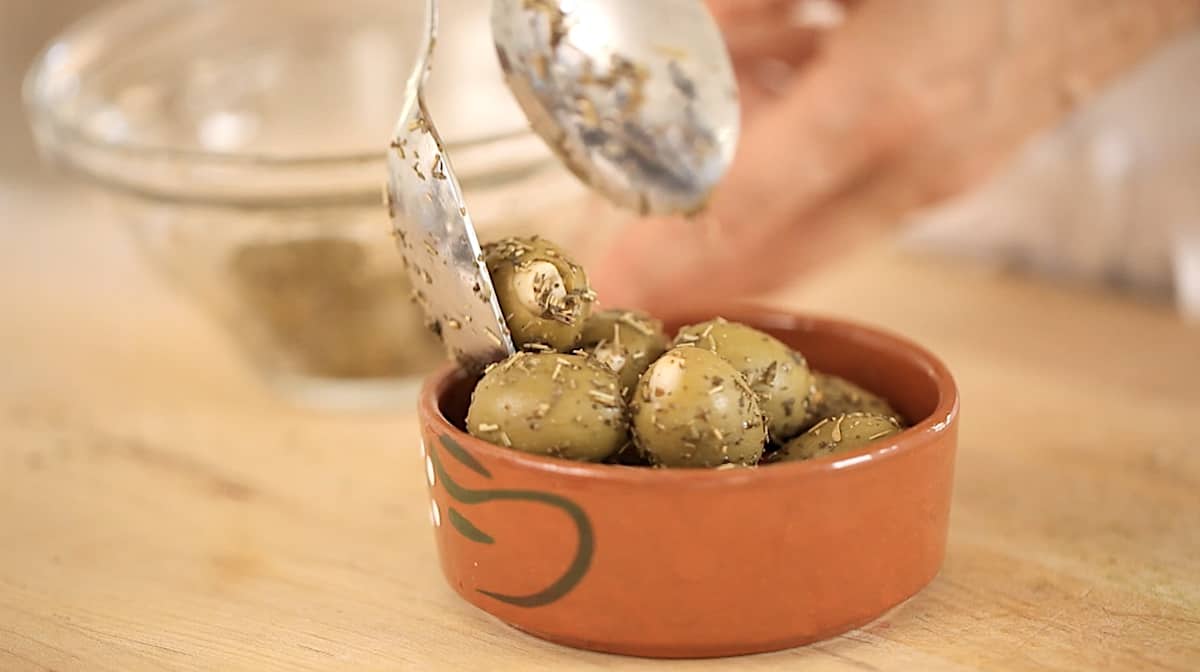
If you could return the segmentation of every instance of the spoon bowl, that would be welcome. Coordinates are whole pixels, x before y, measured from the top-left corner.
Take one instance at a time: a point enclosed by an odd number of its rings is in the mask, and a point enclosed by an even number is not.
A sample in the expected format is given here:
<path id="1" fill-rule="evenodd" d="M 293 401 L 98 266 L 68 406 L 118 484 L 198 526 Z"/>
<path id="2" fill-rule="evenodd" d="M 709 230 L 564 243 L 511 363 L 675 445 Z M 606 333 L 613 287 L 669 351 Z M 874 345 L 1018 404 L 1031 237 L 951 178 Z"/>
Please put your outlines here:
<path id="1" fill-rule="evenodd" d="M 734 71 L 720 31 L 703 3 L 691 0 L 493 0 L 492 27 L 497 54 L 508 85 L 536 132 L 577 176 L 618 205 L 645 214 L 685 214 L 700 210 L 732 161 L 738 137 L 740 111 Z"/>

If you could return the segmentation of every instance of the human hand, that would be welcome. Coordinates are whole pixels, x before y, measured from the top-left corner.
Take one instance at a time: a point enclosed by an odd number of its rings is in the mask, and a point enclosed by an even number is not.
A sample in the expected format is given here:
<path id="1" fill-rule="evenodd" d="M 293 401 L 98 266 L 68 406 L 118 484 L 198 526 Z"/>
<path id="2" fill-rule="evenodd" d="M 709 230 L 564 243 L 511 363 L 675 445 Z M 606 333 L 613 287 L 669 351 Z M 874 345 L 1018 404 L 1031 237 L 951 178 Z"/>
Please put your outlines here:
<path id="1" fill-rule="evenodd" d="M 1167 38 L 1195 24 L 1200 11 L 1198 0 L 1153 0 L 1134 2 L 1011 0 L 1000 2 L 849 0 L 710 0 L 738 70 L 744 111 L 742 136 L 735 162 L 704 212 L 690 219 L 666 218 L 628 222 L 590 275 L 606 305 L 645 309 L 665 318 L 689 309 L 693 302 L 732 298 L 775 288 L 891 229 L 905 213 L 956 193 L 980 180 L 1026 138 L 1057 120 Z M 845 17 L 828 31 L 803 21 L 806 16 Z"/>

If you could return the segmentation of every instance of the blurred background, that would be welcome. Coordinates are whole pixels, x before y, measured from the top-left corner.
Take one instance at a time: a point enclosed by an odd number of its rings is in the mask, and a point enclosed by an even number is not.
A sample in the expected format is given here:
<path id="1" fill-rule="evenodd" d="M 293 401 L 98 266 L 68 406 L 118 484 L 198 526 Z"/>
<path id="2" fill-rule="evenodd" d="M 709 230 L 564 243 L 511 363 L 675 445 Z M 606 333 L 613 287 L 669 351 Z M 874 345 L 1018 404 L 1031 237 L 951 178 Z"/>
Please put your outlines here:
<path id="1" fill-rule="evenodd" d="M 106 311 L 133 316 L 140 310 L 133 286 L 151 285 L 176 294 L 228 338 L 248 367 L 286 397 L 321 406 L 393 404 L 439 356 L 414 309 L 379 199 L 382 168 L 377 145 L 390 129 L 414 53 L 420 5 L 372 0 L 288 3 L 288 9 L 246 9 L 255 3 L 134 1 L 61 32 L 103 3 L 98 0 L 0 1 L 0 230 L 8 266 L 44 279 L 28 303 L 41 309 L 63 302 L 63 289 L 77 283 L 106 286 L 119 298 Z M 1200 316 L 1200 119 L 1200 37 L 1193 32 L 1167 44 L 1053 129 L 1027 142 L 1001 170 L 970 192 L 908 217 L 900 235 L 906 247 L 1112 292 L 1131 300 L 1172 306 L 1182 318 Z M 552 236 L 589 263 L 625 218 L 575 183 L 531 134 L 500 80 L 486 29 L 486 2 L 447 1 L 431 91 L 438 124 L 444 130 L 482 236 L 541 233 Z M 26 92 L 27 109 L 19 96 L 24 75 L 55 36 Z M 837 23 L 827 3 L 813 2 L 806 20 Z M 64 277 L 66 269 L 108 269 L 97 277 Z"/>
<path id="2" fill-rule="evenodd" d="M 960 197 L 914 217 L 907 238 L 916 247 L 935 249 L 957 256 L 992 262 L 1054 281 L 1095 286 L 1135 300 L 1170 303 L 1188 320 L 1200 319 L 1200 116 L 1194 112 L 1200 99 L 1200 31 L 1193 30 L 1166 44 L 1058 125 L 1030 141 L 990 180 Z"/>
<path id="3" fill-rule="evenodd" d="M 43 270 L 47 259 L 73 257 L 42 289 L 67 281 L 62 272 L 121 256 L 99 281 L 123 286 L 158 284 L 185 298 L 233 341 L 242 359 L 281 395 L 310 406 L 372 407 L 409 399 L 419 376 L 441 362 L 441 351 L 410 299 L 411 289 L 392 241 L 381 192 L 385 172 L 379 147 L 390 135 L 419 43 L 423 11 L 422 4 L 357 0 L 337 5 L 309 0 L 291 3 L 282 14 L 273 3 L 137 1 L 121 3 L 64 2 L 47 9 L 38 3 L 3 0 L 3 135 L 6 140 L 0 195 L 6 237 L 25 238 L 26 247 L 14 256 Z M 486 2 L 453 0 L 444 4 L 436 71 L 427 90 L 482 238 L 543 233 L 580 252 L 598 248 L 612 210 L 586 191 L 530 132 L 503 84 L 491 45 Z M 50 225 L 66 217 L 81 228 L 69 234 Z M 24 110 L 21 104 L 22 79 L 37 60 L 37 71 L 26 81 Z M 114 280 L 129 272 L 143 273 L 135 280 Z M 139 307 L 115 303 L 113 314 Z"/>
<path id="4" fill-rule="evenodd" d="M 0 134 L 5 150 L 0 155 L 0 170 L 6 180 L 31 179 L 37 175 L 35 150 L 25 117 L 19 92 L 24 74 L 38 53 L 57 32 L 84 13 L 103 4 L 100 0 L 64 0 L 50 4 L 18 0 L 3 0 L 0 4 L 0 86 L 5 93 L 0 99 Z"/>
<path id="5" fill-rule="evenodd" d="M 554 662 L 603 668 L 608 662 L 527 639 L 464 603 L 438 579 L 426 456 L 419 448 L 413 389 L 441 355 L 412 307 L 381 199 L 382 154 L 414 53 L 416 0 L 125 0 L 112 12 L 102 0 L 0 0 L 0 669 L 204 669 L 543 668 Z M 792 6 L 788 21 L 822 32 L 869 8 L 1024 8 L 1033 19 L 1068 8 L 1119 15 L 1113 24 L 1078 32 L 1077 61 L 1105 66 L 1099 43 L 1154 43 L 1147 55 L 1042 132 L 1023 139 L 989 177 L 955 196 L 877 227 L 871 241 L 766 299 L 789 309 L 828 314 L 902 333 L 946 361 L 962 390 L 963 416 L 947 565 L 928 592 L 865 633 L 747 664 L 833 669 L 1142 669 L 1157 664 L 1195 670 L 1200 568 L 1200 460 L 1195 431 L 1200 395 L 1200 161 L 1200 0 L 725 0 L 728 7 Z M 432 104 L 484 236 L 545 232 L 591 264 L 629 220 L 592 197 L 533 139 L 502 84 L 486 34 L 486 0 L 442 0 L 446 14 L 432 84 Z M 1173 39 L 1143 39 L 1161 23 L 1126 20 L 1149 5 L 1180 9 Z M 918 26 L 907 38 L 937 55 L 975 39 L 933 40 Z"/>

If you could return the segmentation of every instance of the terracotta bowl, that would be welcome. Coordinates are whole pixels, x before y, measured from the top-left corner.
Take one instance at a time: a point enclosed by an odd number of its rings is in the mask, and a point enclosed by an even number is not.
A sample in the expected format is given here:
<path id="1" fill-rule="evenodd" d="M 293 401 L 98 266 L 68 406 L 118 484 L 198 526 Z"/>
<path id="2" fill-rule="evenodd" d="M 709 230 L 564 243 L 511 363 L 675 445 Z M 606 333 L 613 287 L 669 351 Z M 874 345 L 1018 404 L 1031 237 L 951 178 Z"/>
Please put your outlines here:
<path id="1" fill-rule="evenodd" d="M 474 439 L 461 429 L 474 380 L 449 367 L 427 379 L 419 404 L 435 534 L 444 576 L 461 597 L 505 622 L 541 638 L 579 648 L 650 657 L 711 657 L 777 650 L 831 637 L 867 623 L 915 594 L 936 576 L 944 556 L 956 446 L 958 393 L 948 369 L 929 352 L 899 337 L 846 322 L 746 307 L 719 313 L 769 332 L 806 355 L 814 369 L 842 375 L 883 396 L 915 423 L 911 429 L 859 451 L 813 460 L 741 470 L 662 470 L 581 463 L 534 456 Z"/>

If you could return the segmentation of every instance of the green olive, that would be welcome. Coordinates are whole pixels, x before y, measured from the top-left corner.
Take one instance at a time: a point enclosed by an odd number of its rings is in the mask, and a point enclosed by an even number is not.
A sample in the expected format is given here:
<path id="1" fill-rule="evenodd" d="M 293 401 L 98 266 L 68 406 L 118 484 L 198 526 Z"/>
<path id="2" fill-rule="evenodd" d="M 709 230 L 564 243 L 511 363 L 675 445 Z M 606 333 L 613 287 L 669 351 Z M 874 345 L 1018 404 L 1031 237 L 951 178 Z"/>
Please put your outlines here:
<path id="1" fill-rule="evenodd" d="M 895 418 L 902 425 L 906 424 L 903 417 L 884 399 L 843 378 L 835 375 L 815 372 L 815 393 L 809 420 L 813 422 L 826 418 L 849 413 L 867 413 Z"/>
<path id="2" fill-rule="evenodd" d="M 605 310 L 593 314 L 585 324 L 579 345 L 617 373 L 623 394 L 627 400 L 631 397 L 643 372 L 667 350 L 667 342 L 661 322 L 638 312 L 617 310 Z"/>
<path id="3" fill-rule="evenodd" d="M 632 405 L 632 423 L 635 441 L 644 454 L 655 464 L 670 467 L 715 467 L 727 463 L 756 464 L 761 456 L 766 438 L 765 423 L 755 394 L 734 367 L 714 353 L 695 347 L 679 347 L 669 351 L 652 364 L 641 378 Z"/>
<path id="4" fill-rule="evenodd" d="M 517 347 L 549 348 L 564 353 L 577 345 L 595 299 L 584 270 L 556 246 L 538 237 L 506 239 L 484 246 L 484 257 L 507 325 Z"/>
<path id="5" fill-rule="evenodd" d="M 788 442 L 774 457 L 773 461 L 794 461 L 810 459 L 826 455 L 856 450 L 876 441 L 899 433 L 902 429 L 896 420 L 888 416 L 865 413 L 848 413 L 824 419 L 806 432 Z"/>
<path id="6" fill-rule="evenodd" d="M 718 319 L 682 328 L 676 338 L 676 344 L 691 344 L 714 352 L 734 366 L 745 378 L 759 398 L 760 405 L 766 417 L 770 437 L 780 443 L 802 431 L 806 423 L 813 389 L 813 378 L 804 357 L 773 337 L 750 327 Z"/>
<path id="7" fill-rule="evenodd" d="M 600 461 L 618 452 L 629 440 L 627 407 L 619 392 L 616 374 L 587 356 L 550 353 L 518 353 L 488 368 L 474 390 L 467 417 L 467 429 L 470 434 L 487 441 L 527 452 L 578 460 Z"/>

